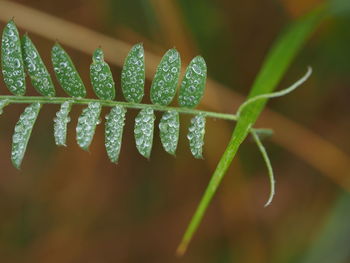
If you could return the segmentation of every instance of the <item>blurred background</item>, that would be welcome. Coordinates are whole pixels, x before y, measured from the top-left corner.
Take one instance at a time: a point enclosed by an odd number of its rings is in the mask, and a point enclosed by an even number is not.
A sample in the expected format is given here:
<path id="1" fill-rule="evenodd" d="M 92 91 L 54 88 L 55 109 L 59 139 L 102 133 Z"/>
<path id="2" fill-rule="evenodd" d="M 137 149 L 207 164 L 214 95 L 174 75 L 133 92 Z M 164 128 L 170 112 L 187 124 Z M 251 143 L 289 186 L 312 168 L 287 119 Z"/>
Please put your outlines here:
<path id="1" fill-rule="evenodd" d="M 13 128 L 25 105 L 11 105 L 6 108 L 0 120 L 0 262 L 65 262 L 173 262 L 324 263 L 350 263 L 350 142 L 349 138 L 350 60 L 350 1 L 336 0 L 332 2 L 333 14 L 317 30 L 292 65 L 279 88 L 285 88 L 303 74 L 309 64 L 314 68 L 314 74 L 304 86 L 288 96 L 270 101 L 257 126 L 274 128 L 274 136 L 264 140 L 276 173 L 276 196 L 270 207 L 263 208 L 269 192 L 267 172 L 260 154 L 252 140 L 248 139 L 242 146 L 215 197 L 186 255 L 176 259 L 175 250 L 229 139 L 235 123 L 208 118 L 203 160 L 195 160 L 190 153 L 185 133 L 190 119 L 182 115 L 182 126 L 176 158 L 163 152 L 156 128 L 152 156 L 148 161 L 137 153 L 133 135 L 133 122 L 137 112 L 128 110 L 119 165 L 109 163 L 104 147 L 103 125 L 99 125 L 89 152 L 81 151 L 75 141 L 75 125 L 82 108 L 77 106 L 72 111 L 68 134 L 68 148 L 57 148 L 54 143 L 52 121 L 58 106 L 46 105 L 40 114 L 32 134 L 21 170 L 17 170 L 11 165 L 10 151 Z M 7 2 L 0 1 L 0 27 L 14 15 L 21 34 L 28 32 L 51 72 L 50 52 L 55 39 L 61 42 L 71 56 L 87 87 L 90 97 L 94 97 L 89 81 L 89 69 L 92 51 L 101 44 L 113 72 L 116 83 L 120 83 L 121 66 L 129 48 L 137 42 L 143 42 L 146 52 L 147 82 L 144 102 L 148 103 L 150 81 L 162 54 L 169 48 L 176 47 L 182 55 L 182 63 L 185 67 L 192 57 L 201 54 L 207 62 L 209 78 L 207 92 L 199 108 L 233 113 L 249 90 L 267 51 L 280 32 L 293 20 L 308 12 L 323 1 L 313 0 L 75 0 L 23 0 Z M 9 94 L 1 78 L 1 94 Z M 36 95 L 28 80 L 28 95 Z M 117 84 L 117 99 L 122 100 L 120 88 Z M 64 94 L 56 82 L 59 97 Z"/>

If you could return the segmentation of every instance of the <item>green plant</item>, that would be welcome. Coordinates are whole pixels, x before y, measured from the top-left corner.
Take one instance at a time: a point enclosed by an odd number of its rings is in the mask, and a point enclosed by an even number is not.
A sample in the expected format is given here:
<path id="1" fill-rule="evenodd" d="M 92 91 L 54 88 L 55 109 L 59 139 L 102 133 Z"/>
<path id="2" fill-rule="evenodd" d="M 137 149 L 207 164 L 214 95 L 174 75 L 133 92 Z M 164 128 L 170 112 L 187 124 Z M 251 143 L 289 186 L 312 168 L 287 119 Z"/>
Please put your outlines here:
<path id="1" fill-rule="evenodd" d="M 13 95 L 0 97 L 0 111 L 6 106 L 15 103 L 29 103 L 16 125 L 12 140 L 11 159 L 15 167 L 20 168 L 34 124 L 43 104 L 61 104 L 54 120 L 54 137 L 57 145 L 66 146 L 67 125 L 70 121 L 69 114 L 72 106 L 79 104 L 86 105 L 79 118 L 76 129 L 77 135 L 77 142 L 82 149 L 88 150 L 94 135 L 95 129 L 98 124 L 102 107 L 112 107 L 110 113 L 106 116 L 105 131 L 105 145 L 109 160 L 117 163 L 120 152 L 126 109 L 141 109 L 135 120 L 134 134 L 137 150 L 146 158 L 150 157 L 152 146 L 155 115 L 154 111 L 164 112 L 159 125 L 161 141 L 166 153 L 175 154 L 179 135 L 179 114 L 189 114 L 193 115 L 187 136 L 192 154 L 196 158 L 202 158 L 205 129 L 205 118 L 210 117 L 238 121 L 230 142 L 220 162 L 178 249 L 179 254 L 184 253 L 210 201 L 222 179 L 224 174 L 243 140 L 251 133 L 261 152 L 268 168 L 271 190 L 266 205 L 270 204 L 274 194 L 274 183 L 272 167 L 259 135 L 267 131 L 253 128 L 255 122 L 266 103 L 267 99 L 284 95 L 301 85 L 311 74 L 310 68 L 306 75 L 286 90 L 271 93 L 283 75 L 295 54 L 320 19 L 322 12 L 317 10 L 294 25 L 274 47 L 262 69 L 246 102 L 241 105 L 235 115 L 193 109 L 199 104 L 204 92 L 207 71 L 204 59 L 199 56 L 194 58 L 188 66 L 181 84 L 178 97 L 179 107 L 169 106 L 175 95 L 181 67 L 180 54 L 174 49 L 169 50 L 162 58 L 152 83 L 151 94 L 152 105 L 141 103 L 144 94 L 145 72 L 143 47 L 140 43 L 133 47 L 126 58 L 121 77 L 121 88 L 127 102 L 114 101 L 115 95 L 115 85 L 110 68 L 104 60 L 102 51 L 99 47 L 94 53 L 90 71 L 92 87 L 98 99 L 86 99 L 85 87 L 69 56 L 57 42 L 52 49 L 52 62 L 56 76 L 62 88 L 71 97 L 55 97 L 55 89 L 51 78 L 38 52 L 27 34 L 21 40 L 17 29 L 12 19 L 6 26 L 3 32 L 1 55 L 2 68 L 5 84 Z M 41 96 L 24 96 L 26 71 L 29 75 L 32 85 Z"/>

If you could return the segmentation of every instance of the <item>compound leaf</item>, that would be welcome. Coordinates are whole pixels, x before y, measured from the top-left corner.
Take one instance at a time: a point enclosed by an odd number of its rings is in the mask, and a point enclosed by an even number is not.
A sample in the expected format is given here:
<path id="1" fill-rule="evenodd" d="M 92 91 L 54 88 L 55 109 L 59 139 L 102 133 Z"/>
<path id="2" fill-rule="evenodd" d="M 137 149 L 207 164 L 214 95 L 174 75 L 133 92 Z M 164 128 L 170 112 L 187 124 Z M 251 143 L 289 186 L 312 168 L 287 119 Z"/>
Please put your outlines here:
<path id="1" fill-rule="evenodd" d="M 182 107 L 192 108 L 196 107 L 199 103 L 204 93 L 205 86 L 207 73 L 207 69 L 205 61 L 201 56 L 196 56 L 198 57 L 193 58 L 186 70 L 185 75 L 182 81 L 179 93 L 179 105 Z"/>
<path id="2" fill-rule="evenodd" d="M 15 24 L 13 20 L 10 20 L 5 27 L 3 31 L 2 40 L 1 54 L 2 72 L 4 77 L 4 81 L 6 85 L 10 92 L 17 96 L 21 96 L 25 94 L 26 87 L 25 86 L 25 82 L 24 63 L 22 57 L 22 53 L 20 40 L 18 31 Z"/>
<path id="3" fill-rule="evenodd" d="M 23 56 L 25 68 L 30 76 L 31 82 L 33 86 L 37 92 L 44 96 L 55 96 L 55 88 L 50 75 L 37 50 L 35 46 L 27 34 L 22 37 L 22 46 Z"/>
<path id="4" fill-rule="evenodd" d="M 76 138 L 78 145 L 83 149 L 87 151 L 91 143 L 95 132 L 96 126 L 96 125 L 100 123 L 99 116 L 100 118 L 101 108 L 101 104 L 97 102 L 92 102 L 88 104 L 88 105 L 82 112 L 78 119 L 78 123 L 76 129 Z"/>
<path id="5" fill-rule="evenodd" d="M 61 86 L 68 95 L 77 98 L 81 98 L 86 96 L 86 92 L 85 87 L 71 59 L 64 49 L 57 43 L 52 48 L 51 56 L 52 62 L 56 76 Z"/>
<path id="6" fill-rule="evenodd" d="M 153 142 L 154 123 L 155 119 L 155 117 L 154 112 L 152 108 L 145 108 L 140 111 L 135 119 L 135 124 L 134 131 L 136 146 L 140 154 L 149 159 L 151 151 Z"/>
<path id="7" fill-rule="evenodd" d="M 104 60 L 104 55 L 102 49 L 99 48 L 94 51 L 93 57 L 93 61 L 90 67 L 90 77 L 93 89 L 97 97 L 103 100 L 114 100 L 115 96 L 115 84 L 113 78 L 112 73 L 108 64 Z"/>
<path id="8" fill-rule="evenodd" d="M 108 156 L 112 163 L 117 163 L 118 162 L 121 146 L 122 140 L 123 130 L 125 123 L 125 119 L 126 109 L 121 106 L 116 106 L 111 109 L 110 113 L 106 116 L 105 131 L 105 145 Z"/>
<path id="9" fill-rule="evenodd" d="M 24 112 L 21 115 L 15 127 L 14 132 L 12 139 L 12 144 L 11 159 L 14 166 L 19 169 L 23 159 L 27 146 L 32 130 L 38 115 L 41 107 L 41 103 L 33 103 L 25 108 Z"/>
<path id="10" fill-rule="evenodd" d="M 61 146 L 66 146 L 67 129 L 67 125 L 70 121 L 69 113 L 70 113 L 72 102 L 68 101 L 67 101 L 63 103 L 62 102 L 60 109 L 56 114 L 56 118 L 54 118 L 54 136 L 56 145 Z"/>
<path id="11" fill-rule="evenodd" d="M 181 65 L 181 59 L 179 54 L 176 49 L 169 49 L 165 54 L 161 60 L 160 64 L 159 64 L 155 75 L 152 84 L 150 94 L 152 103 L 161 105 L 165 106 L 170 104 L 173 99 L 175 95 L 179 77 Z"/>
<path id="12" fill-rule="evenodd" d="M 164 150 L 170 154 L 175 155 L 178 143 L 179 133 L 180 124 L 179 119 L 179 113 L 175 111 L 168 111 L 163 114 L 159 124 L 160 136 L 161 140 Z"/>
<path id="13" fill-rule="evenodd" d="M 123 95 L 128 102 L 140 103 L 142 99 L 144 94 L 145 72 L 144 51 L 142 44 L 135 44 L 131 49 L 125 60 L 121 75 L 121 84 Z"/>

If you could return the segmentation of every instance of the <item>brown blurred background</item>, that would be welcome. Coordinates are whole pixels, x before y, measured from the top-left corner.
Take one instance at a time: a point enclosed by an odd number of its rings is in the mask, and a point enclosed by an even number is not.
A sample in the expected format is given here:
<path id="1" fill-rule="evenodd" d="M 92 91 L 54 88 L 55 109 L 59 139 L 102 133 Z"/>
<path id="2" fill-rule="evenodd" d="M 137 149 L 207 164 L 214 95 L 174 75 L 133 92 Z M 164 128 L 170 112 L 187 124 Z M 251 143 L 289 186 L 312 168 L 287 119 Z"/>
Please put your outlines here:
<path id="1" fill-rule="evenodd" d="M 81 151 L 75 141 L 75 125 L 82 108 L 74 106 L 69 127 L 67 148 L 58 148 L 54 145 L 52 121 L 58 106 L 45 105 L 36 123 L 21 170 L 11 167 L 10 150 L 13 128 L 24 105 L 7 106 L 0 120 L 0 263 L 25 262 L 31 263 L 50 262 L 71 263 L 92 262 L 198 262 L 283 263 L 287 262 L 318 263 L 350 263 L 350 162 L 349 118 L 350 80 L 350 2 L 346 0 L 334 0 L 331 5 L 335 13 L 321 25 L 291 67 L 280 86 L 285 87 L 303 74 L 308 64 L 314 68 L 314 74 L 304 86 L 288 96 L 271 101 L 258 126 L 274 128 L 275 136 L 265 141 L 276 173 L 277 191 L 271 207 L 263 208 L 269 192 L 266 168 L 254 143 L 248 139 L 242 146 L 206 215 L 186 255 L 180 259 L 175 257 L 175 250 L 216 165 L 228 142 L 234 123 L 208 118 L 203 160 L 194 160 L 187 146 L 186 131 L 189 119 L 182 115 L 181 136 L 176 158 L 168 155 L 163 151 L 156 128 L 151 160 L 146 160 L 137 153 L 133 136 L 133 121 L 137 111 L 128 111 L 119 165 L 109 163 L 104 148 L 103 125 L 99 125 L 89 152 Z M 322 1 L 312 0 L 80 0 L 73 1 L 23 0 L 0 3 L 0 28 L 14 15 L 21 34 L 28 31 L 51 72 L 50 51 L 56 38 L 61 42 L 71 56 L 89 91 L 89 96 L 94 97 L 88 77 L 92 50 L 100 45 L 105 49 L 116 83 L 120 83 L 121 65 L 130 45 L 143 41 L 145 48 L 148 79 L 144 102 L 149 102 L 148 95 L 151 77 L 162 54 L 174 46 L 181 52 L 184 66 L 195 55 L 201 54 L 207 60 L 209 79 L 207 92 L 200 108 L 232 113 L 248 92 L 266 53 L 278 34 L 293 20 L 309 11 Z M 1 79 L 1 94 L 9 94 Z M 28 95 L 36 95 L 28 80 Z M 117 99 L 122 100 L 120 88 L 117 84 Z M 65 96 L 56 82 L 58 96 Z"/>

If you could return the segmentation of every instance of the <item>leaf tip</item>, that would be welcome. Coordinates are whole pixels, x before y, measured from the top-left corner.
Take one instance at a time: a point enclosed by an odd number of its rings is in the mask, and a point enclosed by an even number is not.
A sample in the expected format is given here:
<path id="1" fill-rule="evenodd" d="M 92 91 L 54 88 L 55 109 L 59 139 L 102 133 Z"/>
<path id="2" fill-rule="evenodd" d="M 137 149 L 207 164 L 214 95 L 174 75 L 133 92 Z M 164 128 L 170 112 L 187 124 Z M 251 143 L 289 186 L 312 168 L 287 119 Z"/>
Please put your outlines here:
<path id="1" fill-rule="evenodd" d="M 181 244 L 177 247 L 176 251 L 176 255 L 177 257 L 181 257 L 186 253 L 188 245 L 188 242 L 181 242 Z"/>
<path id="2" fill-rule="evenodd" d="M 11 24 L 15 25 L 15 20 L 14 22 L 15 18 L 13 15 L 10 20 L 9 20 L 7 24 Z"/>
<path id="3" fill-rule="evenodd" d="M 102 47 L 99 47 L 96 49 L 95 50 L 92 57 L 93 61 L 93 63 L 99 62 L 103 62 L 104 60 L 104 53 L 102 49 L 100 48 Z"/>
<path id="4" fill-rule="evenodd" d="M 62 48 L 61 44 L 60 44 L 58 39 L 55 39 L 55 41 L 53 47 L 54 48 L 60 48 L 61 49 Z"/>
<path id="5" fill-rule="evenodd" d="M 88 145 L 87 147 L 81 147 L 83 150 L 90 153 Z"/>
<path id="6" fill-rule="evenodd" d="M 14 160 L 12 160 L 12 163 L 14 167 L 18 170 L 21 170 L 21 163 L 18 162 Z"/>
<path id="7" fill-rule="evenodd" d="M 144 46 L 143 42 L 140 42 L 136 44 L 131 48 L 134 50 L 138 50 L 143 56 L 144 52 Z"/>

